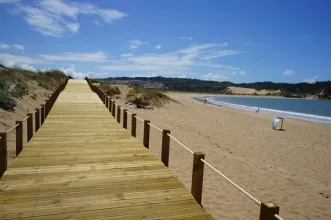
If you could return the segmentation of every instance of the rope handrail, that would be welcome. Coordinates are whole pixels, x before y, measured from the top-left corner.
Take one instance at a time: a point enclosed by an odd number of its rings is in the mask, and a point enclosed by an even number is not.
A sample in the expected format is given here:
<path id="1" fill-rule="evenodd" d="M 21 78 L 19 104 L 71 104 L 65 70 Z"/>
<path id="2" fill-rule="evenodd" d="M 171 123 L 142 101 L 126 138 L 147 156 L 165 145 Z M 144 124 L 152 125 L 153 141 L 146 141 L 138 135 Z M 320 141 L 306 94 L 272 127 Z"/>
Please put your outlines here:
<path id="1" fill-rule="evenodd" d="M 163 130 L 154 125 L 150 123 L 148 123 L 149 125 L 162 132 Z"/>
<path id="2" fill-rule="evenodd" d="M 128 111 L 127 110 L 127 114 L 133 115 L 132 114 L 132 113 Z"/>
<path id="3" fill-rule="evenodd" d="M 26 117 L 21 121 L 25 121 L 29 118 L 31 117 L 29 116 Z"/>
<path id="4" fill-rule="evenodd" d="M 239 186 L 223 174 L 210 164 L 206 161 L 203 159 L 201 159 L 202 162 L 208 166 L 222 177 L 229 182 L 239 190 L 244 193 L 244 194 L 250 198 L 259 205 L 261 205 L 261 202 L 257 199 L 251 195 L 246 191 Z"/>
<path id="5" fill-rule="evenodd" d="M 143 121 L 145 120 L 143 119 L 142 119 L 137 116 L 135 116 L 138 120 Z"/>
<path id="6" fill-rule="evenodd" d="M 275 214 L 274 217 L 279 220 L 285 220 L 277 214 Z"/>
<path id="7" fill-rule="evenodd" d="M 192 154 L 194 154 L 194 152 L 187 147 L 175 138 L 171 135 L 170 134 L 166 134 L 175 141 L 185 149 Z"/>
<path id="8" fill-rule="evenodd" d="M 19 126 L 19 124 L 17 124 L 11 128 L 6 132 L 9 133 Z"/>

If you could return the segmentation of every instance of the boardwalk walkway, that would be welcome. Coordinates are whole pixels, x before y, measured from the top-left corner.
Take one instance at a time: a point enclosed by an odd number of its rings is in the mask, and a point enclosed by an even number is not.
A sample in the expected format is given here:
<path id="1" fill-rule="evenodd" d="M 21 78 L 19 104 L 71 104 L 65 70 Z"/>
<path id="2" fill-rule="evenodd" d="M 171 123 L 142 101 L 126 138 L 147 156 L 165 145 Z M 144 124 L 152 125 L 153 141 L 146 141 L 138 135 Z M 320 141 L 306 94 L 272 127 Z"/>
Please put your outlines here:
<path id="1" fill-rule="evenodd" d="M 95 93 L 92 92 L 85 81 L 75 80 L 70 80 L 67 86 L 58 99 L 43 125 L 6 172 L 0 181 L 0 219 L 29 219 L 33 220 L 54 219 L 128 219 L 132 220 L 141 219 L 213 219 L 208 213 L 198 205 L 187 189 L 183 185 L 154 155 L 117 123 Z"/>

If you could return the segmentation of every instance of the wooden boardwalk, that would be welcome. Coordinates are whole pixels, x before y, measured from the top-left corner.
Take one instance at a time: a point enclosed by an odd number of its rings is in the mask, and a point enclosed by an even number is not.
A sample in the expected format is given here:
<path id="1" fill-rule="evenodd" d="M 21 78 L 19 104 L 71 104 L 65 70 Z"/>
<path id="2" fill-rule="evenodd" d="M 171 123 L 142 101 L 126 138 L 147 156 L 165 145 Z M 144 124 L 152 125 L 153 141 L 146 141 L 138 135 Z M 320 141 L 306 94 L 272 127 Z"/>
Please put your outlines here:
<path id="1" fill-rule="evenodd" d="M 54 219 L 128 219 L 132 220 L 141 219 L 213 219 L 203 208 L 201 208 L 184 186 L 158 158 L 117 123 L 95 93 L 91 91 L 87 83 L 81 80 L 70 80 L 67 86 L 58 99 L 43 125 L 8 169 L 0 181 L 0 219 L 29 219 L 33 220 Z"/>

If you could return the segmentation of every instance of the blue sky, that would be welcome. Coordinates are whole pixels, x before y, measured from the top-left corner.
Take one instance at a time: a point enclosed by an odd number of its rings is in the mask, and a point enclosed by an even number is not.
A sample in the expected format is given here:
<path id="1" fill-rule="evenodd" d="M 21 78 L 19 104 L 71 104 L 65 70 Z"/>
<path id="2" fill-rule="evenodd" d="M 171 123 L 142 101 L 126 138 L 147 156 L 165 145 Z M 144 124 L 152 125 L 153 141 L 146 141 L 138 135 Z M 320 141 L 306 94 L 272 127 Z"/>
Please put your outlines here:
<path id="1" fill-rule="evenodd" d="M 148 0 L 100 0 L 96 1 L 82 0 L 71 1 L 63 0 L 0 0 L 0 62 L 9 66 L 16 65 L 26 69 L 39 70 L 57 68 L 76 77 L 139 76 L 160 76 L 196 78 L 210 80 L 241 82 L 265 81 L 292 82 L 331 80 L 331 12 L 331 1 L 311 1 L 284 0 L 274 1 L 235 1 L 207 0 L 203 1 L 171 0 L 164 1 Z"/>

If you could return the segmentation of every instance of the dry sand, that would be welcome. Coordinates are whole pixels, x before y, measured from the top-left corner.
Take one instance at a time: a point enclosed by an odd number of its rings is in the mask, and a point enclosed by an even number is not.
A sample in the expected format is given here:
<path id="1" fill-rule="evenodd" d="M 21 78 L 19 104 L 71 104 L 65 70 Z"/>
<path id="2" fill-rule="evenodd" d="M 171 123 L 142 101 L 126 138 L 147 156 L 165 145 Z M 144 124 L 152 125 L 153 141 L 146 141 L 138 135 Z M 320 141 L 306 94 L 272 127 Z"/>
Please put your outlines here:
<path id="1" fill-rule="evenodd" d="M 176 100 L 181 104 L 172 103 L 152 111 L 146 110 L 129 109 L 130 112 L 137 113 L 139 117 L 149 120 L 158 127 L 171 130 L 171 134 L 194 151 L 200 151 L 206 153 L 206 160 L 212 164 L 235 182 L 261 201 L 271 201 L 280 206 L 280 215 L 285 219 L 318 219 L 331 220 L 331 166 L 331 125 L 322 124 L 286 118 L 284 122 L 284 131 L 274 131 L 271 127 L 271 121 L 274 115 L 244 111 L 204 104 L 192 99 L 193 94 L 168 93 L 170 97 Z M 203 204 L 216 219 L 258 219 L 259 213 L 259 206 L 206 166 L 203 196 Z M 190 185 L 192 169 L 192 155 L 173 141 L 171 141 L 170 168 L 186 185 L 190 190 Z M 160 157 L 161 132 L 151 127 L 151 150 Z M 138 121 L 138 139 L 142 140 L 142 123 Z M 129 116 L 128 122 L 130 130 L 131 120 Z M 124 101 L 117 101 L 124 106 Z"/>
<path id="2" fill-rule="evenodd" d="M 29 94 L 21 99 L 15 99 L 18 105 L 15 107 L 15 111 L 11 112 L 0 109 L 0 132 L 6 132 L 15 125 L 16 120 L 18 121 L 22 120 L 26 117 L 28 113 L 33 113 L 36 108 L 40 107 L 40 105 L 44 103 L 47 98 L 51 93 L 50 91 L 38 86 L 38 87 L 28 82 L 29 88 Z M 16 133 L 15 128 L 13 131 L 9 132 L 7 138 L 8 140 L 7 144 L 8 152 L 8 160 L 9 166 L 15 157 L 16 159 Z M 23 123 L 23 144 L 27 143 L 27 131 L 26 127 L 27 127 L 26 120 Z M 33 127 L 35 126 L 34 117 L 33 118 Z"/>

